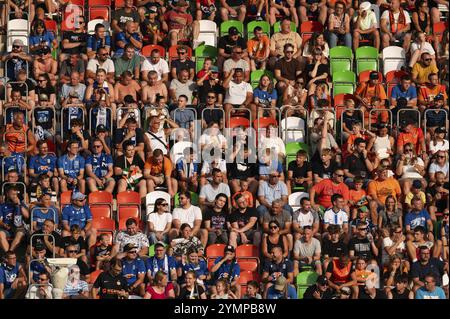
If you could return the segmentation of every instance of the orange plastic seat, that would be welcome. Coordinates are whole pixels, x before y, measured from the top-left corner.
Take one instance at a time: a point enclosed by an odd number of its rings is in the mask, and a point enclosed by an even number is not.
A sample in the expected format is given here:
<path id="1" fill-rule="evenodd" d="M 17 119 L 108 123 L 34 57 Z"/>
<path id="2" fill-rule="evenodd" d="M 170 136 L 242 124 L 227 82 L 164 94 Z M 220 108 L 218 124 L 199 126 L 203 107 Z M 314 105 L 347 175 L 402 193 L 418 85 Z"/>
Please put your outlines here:
<path id="1" fill-rule="evenodd" d="M 141 51 L 143 56 L 148 57 L 150 57 L 151 53 L 154 49 L 158 49 L 160 53 L 162 59 L 163 58 L 164 60 L 165 56 L 165 51 L 164 47 L 163 47 L 159 45 L 147 45 L 143 47 Z M 191 52 L 192 54 L 192 51 Z"/>

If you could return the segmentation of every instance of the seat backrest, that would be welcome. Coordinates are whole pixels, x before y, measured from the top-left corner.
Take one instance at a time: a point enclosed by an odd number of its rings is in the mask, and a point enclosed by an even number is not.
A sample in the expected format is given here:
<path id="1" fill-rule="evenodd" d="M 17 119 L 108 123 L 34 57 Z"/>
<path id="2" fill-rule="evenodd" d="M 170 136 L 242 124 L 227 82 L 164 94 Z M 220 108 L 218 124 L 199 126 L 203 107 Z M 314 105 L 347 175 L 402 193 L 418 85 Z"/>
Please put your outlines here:
<path id="1" fill-rule="evenodd" d="M 331 48 L 329 53 L 330 59 L 338 58 L 341 59 L 345 59 L 343 58 L 350 59 L 350 61 L 353 57 L 353 53 L 351 48 L 344 46 L 338 46 Z"/>
<path id="2" fill-rule="evenodd" d="M 369 81 L 369 79 L 370 73 L 374 71 L 375 70 L 364 70 L 366 71 L 362 71 L 358 76 L 358 82 L 360 83 Z M 383 81 L 383 76 L 381 72 L 378 72 L 378 79 L 381 84 Z"/>
<path id="3" fill-rule="evenodd" d="M 368 46 L 364 46 L 358 48 L 355 53 L 356 59 L 363 59 L 361 58 L 368 59 L 378 59 L 378 50 L 374 47 Z"/>
<path id="4" fill-rule="evenodd" d="M 163 47 L 159 45 L 147 45 L 143 47 L 141 51 L 143 56 L 148 57 L 150 57 L 151 53 L 154 49 L 158 49 L 159 53 L 160 51 L 161 58 L 165 59 L 165 51 L 164 47 Z"/>
<path id="5" fill-rule="evenodd" d="M 248 244 L 242 244 L 244 245 L 239 245 L 236 249 L 236 257 L 252 257 L 259 258 L 259 250 L 257 246 Z"/>
<path id="6" fill-rule="evenodd" d="M 299 286 L 309 286 L 315 284 L 317 280 L 318 276 L 318 275 L 316 272 L 312 271 L 304 271 L 300 273 L 299 273 L 296 278 L 296 284 Z"/>
<path id="7" fill-rule="evenodd" d="M 309 198 L 309 194 L 306 192 L 296 192 L 291 194 L 290 194 L 288 198 L 289 205 L 295 207 L 300 207 L 300 202 L 302 198 Z"/>
<path id="8" fill-rule="evenodd" d="M 96 218 L 93 218 L 92 223 L 92 228 L 96 229 L 97 230 L 107 230 L 114 231 L 115 229 L 115 223 L 113 219 L 105 217 L 100 217 Z"/>
<path id="9" fill-rule="evenodd" d="M 273 33 L 275 33 L 280 32 L 281 28 L 281 21 L 277 21 L 273 26 Z M 296 26 L 294 22 L 291 22 L 290 28 L 292 32 L 298 31 L 296 29 Z"/>
<path id="10" fill-rule="evenodd" d="M 180 142 L 178 142 L 173 145 L 170 151 L 170 157 L 174 165 L 175 164 L 176 164 L 178 160 L 184 156 L 184 150 L 191 147 L 194 148 L 194 152 L 196 148 L 192 142 L 184 141 Z"/>
<path id="11" fill-rule="evenodd" d="M 267 117 L 262 117 L 255 119 L 253 122 L 253 127 L 256 129 L 266 128 L 268 126 L 272 124 L 276 126 L 278 126 L 278 123 L 276 119 L 275 118 Z"/>
<path id="12" fill-rule="evenodd" d="M 201 20 L 199 21 L 200 27 L 200 33 L 216 33 L 217 31 L 217 25 L 214 21 L 208 20 Z"/>
<path id="13" fill-rule="evenodd" d="M 316 21 L 307 21 L 300 24 L 300 32 L 301 34 L 306 33 L 323 32 L 323 26 L 320 22 Z"/>
<path id="14" fill-rule="evenodd" d="M 404 71 L 400 70 L 391 70 L 385 74 L 386 83 L 396 82 L 394 83 L 396 83 L 400 81 L 400 79 L 402 76 L 408 74 Z"/>
<path id="15" fill-rule="evenodd" d="M 118 193 L 116 198 L 117 202 L 117 205 L 140 205 L 141 201 L 141 199 L 139 193 L 134 191 L 124 191 Z"/>
<path id="16" fill-rule="evenodd" d="M 153 211 L 154 204 L 155 202 L 158 198 L 162 198 L 166 200 L 169 204 L 169 211 L 170 209 L 171 197 L 167 192 L 159 191 L 155 191 L 148 193 L 146 196 L 146 202 L 147 214 Z"/>
<path id="17" fill-rule="evenodd" d="M 220 36 L 228 35 L 228 30 L 232 27 L 236 27 L 242 37 L 245 36 L 244 33 L 244 27 L 243 23 L 237 20 L 229 20 L 221 23 L 220 28 Z"/>
<path id="18" fill-rule="evenodd" d="M 88 4 L 90 7 L 93 6 L 111 6 L 111 0 L 88 0 Z"/>
<path id="19" fill-rule="evenodd" d="M 89 10 L 89 16 L 90 20 L 95 19 L 99 19 L 101 18 L 107 21 L 111 20 L 110 19 L 109 8 L 107 7 L 90 7 Z"/>
<path id="20" fill-rule="evenodd" d="M 206 45 L 201 45 L 195 49 L 195 57 L 205 57 L 216 58 L 218 53 L 217 52 L 217 48 L 212 46 Z"/>
<path id="21" fill-rule="evenodd" d="M 12 19 L 14 20 L 9 20 L 7 24 L 7 30 L 8 34 L 14 34 L 14 32 L 21 31 L 23 31 L 28 32 L 29 28 L 29 25 L 28 20 L 24 19 Z"/>
<path id="22" fill-rule="evenodd" d="M 99 217 L 111 218 L 111 207 L 107 205 L 91 205 L 90 208 L 93 218 L 101 218 Z"/>
<path id="23" fill-rule="evenodd" d="M 385 48 L 384 48 L 382 52 L 382 58 L 383 60 L 388 59 L 406 59 L 406 56 L 405 51 L 402 47 L 394 46 L 390 46 Z"/>
<path id="24" fill-rule="evenodd" d="M 94 34 L 95 32 L 95 26 L 100 23 L 101 24 L 103 24 L 106 30 L 106 31 L 110 32 L 110 24 L 108 21 L 101 19 L 94 19 L 90 21 L 89 21 L 87 26 L 88 34 Z"/>
<path id="25" fill-rule="evenodd" d="M 248 119 L 243 117 L 231 117 L 229 123 L 229 127 L 231 128 L 240 127 L 238 126 L 250 127 L 250 123 Z"/>
<path id="26" fill-rule="evenodd" d="M 88 198 L 89 204 L 111 204 L 112 206 L 113 201 L 113 197 L 111 193 L 104 191 L 97 191 L 89 194 Z"/>
<path id="27" fill-rule="evenodd" d="M 208 258 L 219 257 L 223 257 L 224 255 L 224 250 L 226 246 L 227 245 L 221 244 L 212 244 L 206 247 L 206 255 Z"/>
<path id="28" fill-rule="evenodd" d="M 270 24 L 266 21 L 252 21 L 247 24 L 247 38 L 249 39 L 253 38 L 254 34 L 254 29 L 259 26 L 260 27 L 261 27 L 263 31 L 266 35 L 270 37 Z"/>
<path id="29" fill-rule="evenodd" d="M 68 205 L 72 204 L 71 203 L 71 201 L 72 191 L 66 191 L 61 193 L 60 200 L 61 206 Z"/>
<path id="30" fill-rule="evenodd" d="M 333 82 L 344 82 L 355 83 L 356 81 L 356 76 L 354 72 L 345 70 L 346 71 L 340 71 L 334 72 L 332 78 Z"/>

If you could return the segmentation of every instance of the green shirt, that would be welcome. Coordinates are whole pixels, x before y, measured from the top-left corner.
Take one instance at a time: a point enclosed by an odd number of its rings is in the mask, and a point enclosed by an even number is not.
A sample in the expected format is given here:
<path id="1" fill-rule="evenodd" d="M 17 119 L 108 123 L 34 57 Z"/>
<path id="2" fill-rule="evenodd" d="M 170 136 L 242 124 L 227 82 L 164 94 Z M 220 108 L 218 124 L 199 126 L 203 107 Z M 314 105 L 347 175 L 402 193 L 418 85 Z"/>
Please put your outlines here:
<path id="1" fill-rule="evenodd" d="M 134 75 L 134 70 L 137 69 L 135 68 L 140 69 L 141 57 L 135 54 L 131 60 L 126 60 L 121 57 L 116 59 L 114 63 L 115 71 L 115 76 L 116 78 L 120 77 L 123 72 L 128 70 L 129 71 Z"/>

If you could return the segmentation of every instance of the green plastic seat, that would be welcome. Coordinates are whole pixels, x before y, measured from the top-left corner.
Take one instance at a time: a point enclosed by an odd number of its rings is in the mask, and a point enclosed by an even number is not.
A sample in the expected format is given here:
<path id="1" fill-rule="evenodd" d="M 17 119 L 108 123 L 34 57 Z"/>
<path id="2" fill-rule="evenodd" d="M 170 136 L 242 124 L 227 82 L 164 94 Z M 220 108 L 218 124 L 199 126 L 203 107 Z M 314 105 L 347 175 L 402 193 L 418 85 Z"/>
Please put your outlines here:
<path id="1" fill-rule="evenodd" d="M 194 192 L 190 192 L 191 196 L 191 204 L 197 206 L 198 204 L 198 194 Z M 179 207 L 180 204 L 179 199 L 179 193 L 176 193 L 174 197 L 174 208 Z"/>
<path id="2" fill-rule="evenodd" d="M 317 272 L 311 271 L 304 271 L 300 273 L 299 273 L 296 278 L 297 294 L 298 299 L 303 299 L 303 296 L 307 288 L 312 285 L 316 283 L 318 276 Z"/>
<path id="3" fill-rule="evenodd" d="M 281 21 L 277 21 L 273 26 L 273 33 L 280 32 L 281 28 Z M 296 32 L 297 30 L 296 26 L 294 22 L 291 22 L 291 31 Z"/>
<path id="4" fill-rule="evenodd" d="M 341 71 L 337 72 L 334 72 L 332 77 L 333 87 L 333 97 L 339 94 L 353 94 L 355 89 L 356 81 L 356 76 L 354 72 L 350 71 Z"/>
<path id="5" fill-rule="evenodd" d="M 373 47 L 368 46 L 364 46 L 357 49 L 355 54 L 356 58 L 356 67 L 357 75 L 358 75 L 362 72 L 368 70 L 373 71 L 379 71 L 378 54 L 379 54 L 377 49 Z"/>
<path id="6" fill-rule="evenodd" d="M 196 72 L 200 71 L 202 69 L 205 58 L 208 57 L 212 58 L 214 60 L 217 58 L 218 54 L 217 48 L 213 46 L 205 45 L 204 45 L 197 47 L 195 50 L 196 68 Z"/>
<path id="7" fill-rule="evenodd" d="M 254 90 L 258 86 L 260 79 L 263 75 L 268 75 L 273 81 L 274 77 L 274 76 L 272 72 L 267 70 L 254 70 L 256 71 L 252 71 L 250 75 L 250 82 Z"/>
<path id="8" fill-rule="evenodd" d="M 337 71 L 353 71 L 353 53 L 351 48 L 344 46 L 336 46 L 330 50 L 330 70 L 331 74 Z"/>
<path id="9" fill-rule="evenodd" d="M 220 36 L 228 35 L 228 30 L 232 27 L 236 27 L 241 35 L 242 36 L 244 36 L 244 27 L 243 23 L 237 20 L 228 20 L 230 21 L 225 21 L 221 23 L 220 28 Z"/>
<path id="10" fill-rule="evenodd" d="M 250 39 L 254 37 L 254 30 L 257 26 L 261 27 L 264 33 L 265 34 L 270 38 L 271 33 L 270 32 L 270 24 L 266 21 L 252 21 L 247 24 L 247 39 Z"/>

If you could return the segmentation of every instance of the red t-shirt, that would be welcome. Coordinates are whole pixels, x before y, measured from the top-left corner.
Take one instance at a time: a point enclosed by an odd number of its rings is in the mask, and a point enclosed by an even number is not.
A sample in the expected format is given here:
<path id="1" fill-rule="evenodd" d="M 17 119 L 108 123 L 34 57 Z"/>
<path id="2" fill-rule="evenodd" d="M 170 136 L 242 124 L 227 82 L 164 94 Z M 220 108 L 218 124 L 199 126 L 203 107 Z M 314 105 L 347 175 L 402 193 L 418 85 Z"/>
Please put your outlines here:
<path id="1" fill-rule="evenodd" d="M 345 200 L 349 200 L 349 190 L 345 183 L 336 184 L 335 185 L 331 179 L 325 179 L 313 186 L 313 187 L 317 195 L 317 203 L 323 207 L 328 208 L 332 206 L 331 197 L 335 194 L 341 194 Z"/>
<path id="2" fill-rule="evenodd" d="M 146 288 L 146 292 L 147 292 L 151 295 L 151 299 L 167 299 L 168 293 L 169 291 L 174 289 L 173 286 L 174 285 L 170 282 L 169 282 L 166 287 L 164 292 L 162 293 L 158 293 L 154 290 L 152 286 L 150 285 Z"/>
<path id="3" fill-rule="evenodd" d="M 169 10 L 171 11 L 166 12 L 164 16 L 164 18 L 168 24 L 169 30 L 180 29 L 184 27 L 193 23 L 193 19 L 192 16 L 186 13 L 182 13 L 174 10 Z M 183 25 L 174 20 L 177 18 L 182 18 L 186 20 L 186 23 Z"/>

